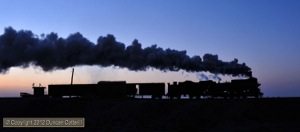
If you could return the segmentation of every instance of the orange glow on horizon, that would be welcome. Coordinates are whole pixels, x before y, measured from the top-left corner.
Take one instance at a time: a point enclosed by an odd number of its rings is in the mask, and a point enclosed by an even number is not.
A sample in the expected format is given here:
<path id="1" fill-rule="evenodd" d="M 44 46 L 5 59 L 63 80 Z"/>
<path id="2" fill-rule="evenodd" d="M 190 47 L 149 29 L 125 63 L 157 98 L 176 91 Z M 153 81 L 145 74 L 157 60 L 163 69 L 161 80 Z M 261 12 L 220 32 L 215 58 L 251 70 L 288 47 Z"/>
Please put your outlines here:
<path id="1" fill-rule="evenodd" d="M 178 72 L 163 72 L 158 70 L 152 69 L 147 70 L 149 71 L 141 71 L 137 72 L 124 69 L 108 67 L 109 68 L 102 68 L 98 66 L 79 66 L 75 67 L 74 78 L 74 84 L 83 84 L 96 83 L 99 81 L 114 81 L 139 82 L 164 82 L 183 81 L 188 80 L 199 81 L 195 76 L 188 73 L 184 73 L 180 71 Z M 45 87 L 48 87 L 49 84 L 69 84 L 71 80 L 71 67 L 64 70 L 58 70 L 47 72 L 45 72 L 38 68 L 32 66 L 24 69 L 22 68 L 18 68 L 14 67 L 9 70 L 7 74 L 0 74 L 0 97 L 4 96 L 9 95 L 19 96 L 20 92 L 25 92 L 32 93 L 32 86 L 33 82 L 37 87 L 40 84 Z"/>

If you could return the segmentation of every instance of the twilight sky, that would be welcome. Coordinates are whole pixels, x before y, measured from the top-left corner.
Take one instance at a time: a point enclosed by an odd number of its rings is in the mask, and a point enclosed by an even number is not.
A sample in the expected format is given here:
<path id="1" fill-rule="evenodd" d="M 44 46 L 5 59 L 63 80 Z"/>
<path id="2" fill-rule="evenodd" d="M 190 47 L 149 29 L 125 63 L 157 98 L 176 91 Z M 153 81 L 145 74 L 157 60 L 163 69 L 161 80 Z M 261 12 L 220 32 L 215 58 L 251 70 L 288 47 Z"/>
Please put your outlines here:
<path id="1" fill-rule="evenodd" d="M 300 96 L 300 52 L 300 0 L 217 0 L 213 1 L 209 0 L 115 0 L 42 0 L 28 0 L 24 1 L 16 0 L 8 1 L 0 1 L 0 34 L 4 34 L 4 29 L 10 26 L 16 30 L 31 30 L 35 35 L 48 34 L 53 31 L 60 37 L 67 38 L 71 33 L 79 32 L 93 43 L 97 42 L 98 37 L 113 34 L 117 41 L 129 46 L 135 38 L 141 43 L 143 48 L 156 44 L 164 49 L 169 48 L 179 50 L 186 50 L 189 56 L 198 55 L 202 57 L 205 53 L 217 54 L 220 60 L 231 61 L 236 57 L 240 63 L 245 63 L 252 68 L 253 76 L 258 78 L 265 96 Z M 166 82 L 190 80 L 198 81 L 196 74 L 183 71 L 175 72 L 164 72 L 153 69 L 141 72 L 130 71 L 126 69 L 120 69 L 116 67 L 78 66 L 75 70 L 74 83 L 95 83 L 101 80 L 125 80 L 129 82 Z M 16 67 L 11 68 L 6 74 L 0 74 L 0 97 L 19 96 L 19 92 L 32 92 L 31 87 L 32 83 L 44 85 L 62 83 L 70 83 L 71 69 L 59 70 L 48 72 L 43 72 L 40 67 L 32 66 L 24 69 Z M 222 82 L 231 78 L 227 76 L 222 76 Z"/>

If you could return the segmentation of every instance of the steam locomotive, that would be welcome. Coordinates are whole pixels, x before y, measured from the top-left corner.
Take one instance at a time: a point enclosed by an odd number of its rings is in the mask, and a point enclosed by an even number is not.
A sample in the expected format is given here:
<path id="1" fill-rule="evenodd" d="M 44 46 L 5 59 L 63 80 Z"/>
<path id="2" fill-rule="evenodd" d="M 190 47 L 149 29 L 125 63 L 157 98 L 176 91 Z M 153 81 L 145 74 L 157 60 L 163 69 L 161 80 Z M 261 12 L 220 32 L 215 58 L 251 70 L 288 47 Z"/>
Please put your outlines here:
<path id="1" fill-rule="evenodd" d="M 108 98 L 134 98 L 137 96 L 143 96 L 147 95 L 154 99 L 161 99 L 164 97 L 171 99 L 180 99 L 185 96 L 191 99 L 210 98 L 257 98 L 262 97 L 263 93 L 260 91 L 259 84 L 256 78 L 252 77 L 248 79 L 232 80 L 231 82 L 219 83 L 210 80 L 206 81 L 192 82 L 193 81 L 178 82 L 168 83 L 167 88 L 168 92 L 166 93 L 165 83 L 126 83 L 126 81 L 117 81 L 109 82 L 101 81 L 96 84 L 76 84 L 48 85 L 48 96 L 55 98 L 60 98 L 66 96 L 71 96 L 79 97 Z"/>

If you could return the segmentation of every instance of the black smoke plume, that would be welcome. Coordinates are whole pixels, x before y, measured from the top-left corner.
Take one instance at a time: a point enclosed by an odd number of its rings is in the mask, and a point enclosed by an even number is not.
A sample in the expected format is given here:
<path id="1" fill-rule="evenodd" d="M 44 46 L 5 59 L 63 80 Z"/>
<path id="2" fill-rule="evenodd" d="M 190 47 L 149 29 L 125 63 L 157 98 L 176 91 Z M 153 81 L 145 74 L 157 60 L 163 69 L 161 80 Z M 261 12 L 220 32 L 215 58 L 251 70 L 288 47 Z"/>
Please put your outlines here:
<path id="1" fill-rule="evenodd" d="M 143 48 L 141 44 L 135 39 L 130 46 L 125 46 L 123 43 L 117 42 L 113 35 L 108 35 L 104 37 L 100 36 L 95 44 L 91 42 L 79 33 L 72 34 L 65 38 L 58 37 L 57 33 L 51 33 L 40 37 L 27 30 L 23 30 L 17 31 L 10 27 L 8 27 L 0 37 L 0 73 L 5 73 L 12 67 L 27 67 L 30 65 L 40 66 L 45 71 L 49 71 L 57 69 L 63 69 L 74 66 L 83 65 L 98 65 L 103 67 L 114 66 L 122 68 L 128 68 L 129 70 L 140 71 L 146 70 L 150 67 L 165 71 L 177 71 L 181 69 L 190 72 L 207 71 L 216 74 L 230 74 L 234 76 L 240 75 L 251 76 L 251 70 L 245 63 L 239 64 L 237 58 L 229 62 L 224 62 L 218 59 L 218 55 L 205 54 L 202 60 L 200 56 L 195 56 L 191 57 L 186 54 L 186 51 L 181 51 L 170 49 L 163 49 L 155 45 L 149 47 Z"/>

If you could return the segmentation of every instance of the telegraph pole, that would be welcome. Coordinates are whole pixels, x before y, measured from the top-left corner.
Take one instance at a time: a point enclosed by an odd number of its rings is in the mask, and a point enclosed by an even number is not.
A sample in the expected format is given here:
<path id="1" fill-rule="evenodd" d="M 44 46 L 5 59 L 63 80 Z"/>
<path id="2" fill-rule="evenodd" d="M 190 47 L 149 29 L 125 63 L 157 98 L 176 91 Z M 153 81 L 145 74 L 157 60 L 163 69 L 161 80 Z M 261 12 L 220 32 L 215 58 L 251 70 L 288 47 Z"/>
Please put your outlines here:
<path id="1" fill-rule="evenodd" d="M 74 72 L 74 68 L 72 68 L 72 72 L 71 81 L 71 86 L 73 83 L 73 78 Z"/>

